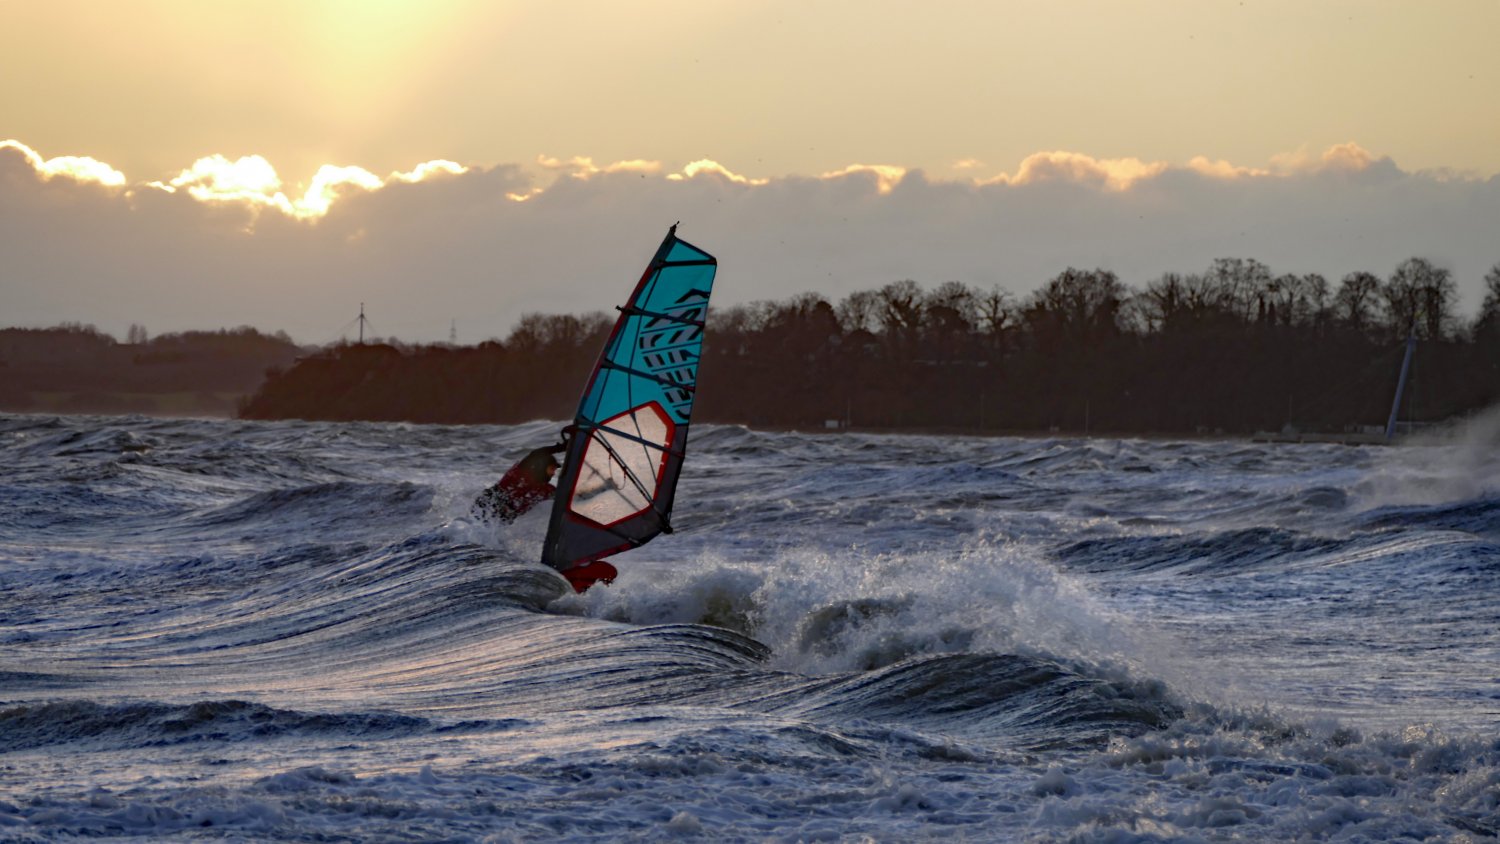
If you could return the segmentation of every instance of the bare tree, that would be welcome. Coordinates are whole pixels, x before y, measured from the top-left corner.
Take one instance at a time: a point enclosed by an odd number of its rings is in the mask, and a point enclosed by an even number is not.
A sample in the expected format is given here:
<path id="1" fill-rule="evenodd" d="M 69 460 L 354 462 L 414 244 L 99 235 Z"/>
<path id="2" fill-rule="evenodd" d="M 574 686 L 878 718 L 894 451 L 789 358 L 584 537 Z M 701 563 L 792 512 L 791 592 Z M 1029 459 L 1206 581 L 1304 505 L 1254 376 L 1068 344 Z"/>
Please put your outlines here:
<path id="1" fill-rule="evenodd" d="M 928 310 L 943 308 L 951 312 L 946 318 L 951 321 L 955 318 L 960 321 L 967 327 L 972 327 L 978 320 L 978 292 L 964 283 L 956 281 L 948 281 L 941 284 L 927 296 L 926 305 Z"/>
<path id="2" fill-rule="evenodd" d="M 1321 326 L 1327 323 L 1330 310 L 1330 302 L 1331 292 L 1329 283 L 1323 275 L 1316 273 L 1311 273 L 1302 276 L 1302 286 L 1306 300 L 1309 318 L 1312 323 Z"/>
<path id="3" fill-rule="evenodd" d="M 836 309 L 836 315 L 844 332 L 851 334 L 858 331 L 870 331 L 874 327 L 876 316 L 880 308 L 880 298 L 874 291 L 862 290 L 850 294 L 840 302 Z"/>
<path id="4" fill-rule="evenodd" d="M 1484 277 L 1484 282 L 1486 286 L 1486 295 L 1481 307 L 1481 315 L 1500 314 L 1500 263 L 1496 263 L 1487 273 Z"/>
<path id="5" fill-rule="evenodd" d="M 927 295 L 924 305 L 924 327 L 927 333 L 940 342 L 951 347 L 956 343 L 960 343 L 972 333 L 978 318 L 976 293 L 964 283 L 948 280 Z"/>
<path id="6" fill-rule="evenodd" d="M 1039 326 L 1050 324 L 1059 329 L 1063 335 L 1086 341 L 1117 332 L 1119 315 L 1126 298 L 1126 290 L 1115 274 L 1106 270 L 1081 271 L 1070 267 L 1035 292 L 1027 309 L 1028 319 Z"/>
<path id="7" fill-rule="evenodd" d="M 1373 274 L 1365 271 L 1355 271 L 1344 276 L 1334 297 L 1335 306 L 1337 317 L 1351 328 L 1362 330 L 1374 323 L 1376 310 L 1380 302 L 1381 280 Z"/>
<path id="8" fill-rule="evenodd" d="M 921 327 L 924 310 L 924 305 L 921 287 L 914 281 L 909 279 L 888 284 L 881 288 L 878 294 L 881 307 L 879 317 L 883 328 L 887 334 L 896 335 L 913 333 Z"/>
<path id="9" fill-rule="evenodd" d="M 1144 331 L 1151 332 L 1163 330 L 1189 308 L 1189 292 L 1180 274 L 1169 272 L 1152 281 L 1148 282 L 1145 289 L 1131 298 L 1133 310 Z"/>
<path id="10" fill-rule="evenodd" d="M 542 350 L 555 347 L 572 348 L 592 347 L 613 324 L 606 314 L 597 311 L 581 315 L 566 315 L 531 313 L 524 314 L 506 340 L 506 344 L 516 351 L 529 354 L 540 354 Z"/>
<path id="11" fill-rule="evenodd" d="M 1183 298 L 1187 311 L 1196 317 L 1201 317 L 1216 311 L 1227 313 L 1233 313 L 1233 303 L 1209 275 L 1194 273 L 1182 278 Z"/>
<path id="12" fill-rule="evenodd" d="M 812 318 L 814 314 L 825 312 L 832 313 L 833 309 L 824 296 L 814 292 L 805 292 L 796 295 L 782 302 L 771 303 L 771 317 L 773 321 L 802 320 Z"/>
<path id="13" fill-rule="evenodd" d="M 821 343 L 831 336 L 838 336 L 842 331 L 833 307 L 821 294 L 806 292 L 779 303 L 771 303 L 764 330 L 816 335 Z"/>
<path id="14" fill-rule="evenodd" d="M 1260 308 L 1258 314 L 1260 321 L 1271 323 L 1292 324 L 1296 321 L 1299 300 L 1301 299 L 1301 278 L 1293 274 L 1283 274 L 1267 281 L 1259 297 Z"/>
<path id="15" fill-rule="evenodd" d="M 995 341 L 999 340 L 1003 333 L 1014 325 L 1019 315 L 1019 307 L 1013 295 L 995 285 L 988 291 L 978 296 L 976 300 L 977 323 L 981 329 Z"/>
<path id="16" fill-rule="evenodd" d="M 1382 290 L 1385 307 L 1386 328 L 1397 336 L 1413 332 L 1426 339 L 1436 339 L 1444 336 L 1446 327 L 1452 323 L 1451 310 L 1456 289 L 1449 270 L 1437 267 L 1425 259 L 1415 256 L 1400 263 Z"/>
<path id="17" fill-rule="evenodd" d="M 1205 277 L 1213 291 L 1216 307 L 1227 311 L 1246 321 L 1253 318 L 1272 279 L 1269 267 L 1255 259 L 1219 258 L 1213 261 Z"/>
<path id="18" fill-rule="evenodd" d="M 1486 291 L 1475 325 L 1475 337 L 1489 337 L 1500 336 L 1500 263 L 1496 263 L 1484 276 Z"/>
<path id="19" fill-rule="evenodd" d="M 1265 297 L 1266 307 L 1262 317 L 1265 321 L 1287 325 L 1310 325 L 1325 308 L 1328 296 L 1328 285 L 1323 276 L 1316 274 L 1299 275 L 1285 274 L 1271 280 L 1265 287 Z"/>

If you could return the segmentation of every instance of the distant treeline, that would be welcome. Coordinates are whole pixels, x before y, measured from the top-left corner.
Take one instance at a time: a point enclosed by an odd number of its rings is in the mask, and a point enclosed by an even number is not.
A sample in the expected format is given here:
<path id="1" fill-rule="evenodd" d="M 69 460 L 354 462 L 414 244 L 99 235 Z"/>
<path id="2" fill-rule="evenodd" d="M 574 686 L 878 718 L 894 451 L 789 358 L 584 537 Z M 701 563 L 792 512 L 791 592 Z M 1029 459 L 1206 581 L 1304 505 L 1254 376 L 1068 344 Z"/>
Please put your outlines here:
<path id="1" fill-rule="evenodd" d="M 1133 433 L 1247 432 L 1286 429 L 1341 431 L 1385 422 L 1407 336 L 1420 341 L 1401 418 L 1436 422 L 1500 400 L 1500 263 L 1485 276 L 1487 295 L 1478 317 L 1470 322 L 1455 314 L 1456 287 L 1449 272 L 1419 257 L 1402 262 L 1386 279 L 1364 271 L 1347 274 L 1336 286 L 1318 274 L 1275 274 L 1255 259 L 1216 259 L 1202 274 L 1167 273 L 1134 290 L 1106 270 L 1065 270 L 1025 297 L 948 281 L 929 291 L 910 279 L 851 294 L 836 304 L 815 293 L 711 311 L 694 419 L 765 426 L 821 427 L 832 421 L 855 427 L 1014 431 L 1058 430 Z M 603 312 L 584 315 L 527 315 L 507 338 L 473 347 L 342 345 L 271 374 L 240 411 L 244 417 L 473 423 L 570 418 L 582 384 L 613 320 Z"/>
<path id="2" fill-rule="evenodd" d="M 268 335 L 248 327 L 226 330 L 171 333 L 149 338 L 143 326 L 131 326 L 124 344 L 93 326 L 74 323 L 39 329 L 15 328 L 0 329 L 0 410 L 16 412 L 87 413 L 134 413 L 172 415 L 233 415 L 239 399 L 259 387 L 268 368 L 289 365 L 302 352 L 284 332 Z"/>

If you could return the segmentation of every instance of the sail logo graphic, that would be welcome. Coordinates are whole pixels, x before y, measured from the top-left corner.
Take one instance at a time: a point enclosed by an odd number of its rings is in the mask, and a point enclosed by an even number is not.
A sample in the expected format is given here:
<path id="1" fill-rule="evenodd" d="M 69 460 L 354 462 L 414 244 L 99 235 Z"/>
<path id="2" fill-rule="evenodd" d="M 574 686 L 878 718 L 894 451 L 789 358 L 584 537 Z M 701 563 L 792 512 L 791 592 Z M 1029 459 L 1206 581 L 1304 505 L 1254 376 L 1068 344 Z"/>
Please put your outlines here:
<path id="1" fill-rule="evenodd" d="M 671 412 L 678 422 L 687 422 L 691 409 L 703 334 L 703 327 L 709 295 L 706 291 L 692 289 L 683 294 L 675 303 L 647 321 L 640 330 L 637 341 L 638 358 L 646 371 L 662 380 L 663 394 Z"/>

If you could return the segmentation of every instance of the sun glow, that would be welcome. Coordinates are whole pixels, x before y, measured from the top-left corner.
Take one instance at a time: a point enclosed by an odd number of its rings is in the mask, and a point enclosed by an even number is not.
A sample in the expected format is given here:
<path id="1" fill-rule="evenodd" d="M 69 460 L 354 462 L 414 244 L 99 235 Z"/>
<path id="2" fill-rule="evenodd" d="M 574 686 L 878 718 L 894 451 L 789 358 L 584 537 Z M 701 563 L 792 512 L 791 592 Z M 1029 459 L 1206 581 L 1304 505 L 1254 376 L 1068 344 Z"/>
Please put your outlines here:
<path id="1" fill-rule="evenodd" d="M 152 185 L 167 188 L 174 192 L 179 188 L 186 189 L 191 196 L 202 201 L 245 201 L 271 204 L 273 196 L 285 197 L 279 193 L 281 181 L 274 168 L 266 159 L 258 155 L 246 156 L 232 161 L 219 153 L 198 160 L 165 185 L 158 182 Z"/>
<path id="2" fill-rule="evenodd" d="M 383 186 L 382 180 L 363 168 L 351 166 L 339 167 L 325 164 L 315 175 L 303 198 L 296 203 L 296 216 L 322 216 L 327 213 L 335 197 L 348 185 L 370 191 L 377 190 Z"/>
<path id="3" fill-rule="evenodd" d="M 391 181 L 414 183 L 440 176 L 460 175 L 468 169 L 452 161 L 436 160 L 425 162 L 408 172 L 395 172 L 385 181 L 362 167 L 325 165 L 319 169 L 300 198 L 292 199 L 282 190 L 283 183 L 273 166 L 263 157 L 255 154 L 231 161 L 220 153 L 200 159 L 168 183 L 154 182 L 149 186 L 169 192 L 185 189 L 194 198 L 204 202 L 243 203 L 255 208 L 274 208 L 291 217 L 308 220 L 324 217 L 330 210 L 335 200 L 351 188 L 372 191 L 379 190 Z"/>
<path id="4" fill-rule="evenodd" d="M 1353 141 L 1330 146 L 1320 154 L 1313 154 L 1305 148 L 1274 156 L 1271 163 L 1274 171 L 1281 173 L 1293 173 L 1327 171 L 1358 172 L 1368 169 L 1378 161 L 1377 157 Z"/>
<path id="5" fill-rule="evenodd" d="M 170 193 L 184 192 L 203 203 L 243 205 L 257 214 L 270 208 L 296 220 L 315 222 L 330 213 L 340 199 L 351 194 L 375 192 L 392 183 L 413 184 L 436 179 L 458 178 L 471 169 L 448 159 L 434 159 L 381 177 L 363 167 L 326 164 L 318 168 L 310 181 L 291 190 L 265 156 L 251 155 L 234 158 L 218 154 L 202 157 L 172 179 L 135 185 Z M 1066 183 L 1112 193 L 1127 192 L 1168 172 L 1186 173 L 1221 181 L 1280 178 L 1319 172 L 1359 173 L 1388 161 L 1351 142 L 1335 145 L 1318 154 L 1302 149 L 1273 157 L 1266 167 L 1251 167 L 1199 155 L 1182 164 L 1132 158 L 1107 159 L 1061 150 L 1038 152 L 1023 159 L 1014 173 L 1000 173 L 989 178 L 956 174 L 953 183 L 981 188 Z M 712 159 L 698 159 L 671 173 L 659 161 L 644 159 L 623 160 L 600 166 L 591 157 L 558 158 L 538 155 L 536 166 L 581 181 L 616 174 L 630 174 L 677 183 L 706 178 L 751 188 L 767 186 L 777 179 L 743 175 Z M 0 150 L 15 150 L 43 181 L 59 177 L 113 188 L 129 185 L 123 173 L 92 157 L 64 156 L 46 159 L 18 140 L 0 141 Z M 911 171 L 895 165 L 854 164 L 811 177 L 823 181 L 867 179 L 879 195 L 889 195 Z M 508 190 L 504 196 L 514 202 L 527 202 L 552 189 L 545 181 Z M 983 166 L 978 159 L 968 158 L 954 163 L 959 173 Z M 122 195 L 129 199 L 135 191 L 128 188 Z"/>
<path id="6" fill-rule="evenodd" d="M 1166 171 L 1169 166 L 1166 162 L 1144 162 L 1136 158 L 1110 159 L 1097 159 L 1087 155 L 1059 150 L 1035 153 L 1023 160 L 1014 176 L 1003 174 L 988 182 L 1012 185 L 1022 185 L 1058 181 L 1092 184 L 1114 191 L 1126 191 L 1138 181 L 1155 177 Z"/>
<path id="7" fill-rule="evenodd" d="M 539 166 L 546 170 L 565 171 L 573 178 L 585 180 L 601 174 L 629 173 L 644 174 L 654 174 L 660 172 L 662 166 L 659 161 L 637 159 L 618 161 L 601 167 L 596 165 L 591 157 L 581 156 L 563 159 L 541 155 L 536 159 Z"/>
<path id="8" fill-rule="evenodd" d="M 894 188 L 906 175 L 907 169 L 902 167 L 890 165 L 874 165 L 854 164 L 840 170 L 825 173 L 820 177 L 825 180 L 842 178 L 847 176 L 859 174 L 870 174 L 874 176 L 878 193 L 883 194 L 889 194 Z"/>
<path id="9" fill-rule="evenodd" d="M 448 160 L 439 159 L 422 163 L 412 170 L 407 172 L 393 172 L 390 179 L 407 183 L 413 183 L 420 182 L 432 177 L 443 176 L 460 175 L 467 172 L 468 168 Z"/>
<path id="10" fill-rule="evenodd" d="M 679 181 L 694 178 L 702 174 L 707 174 L 719 177 L 734 183 L 755 186 L 767 185 L 770 180 L 763 178 L 751 178 L 733 172 L 717 162 L 706 159 L 701 159 L 690 163 L 679 173 L 669 174 L 666 178 L 673 181 Z"/>
<path id="11" fill-rule="evenodd" d="M 60 176 L 82 182 L 90 182 L 112 187 L 123 186 L 126 182 L 124 174 L 107 164 L 91 157 L 73 156 L 62 156 L 44 160 L 36 151 L 14 139 L 0 141 L 0 149 L 16 149 L 42 177 L 49 180 Z"/>
<path id="12" fill-rule="evenodd" d="M 1190 160 L 1187 165 L 1188 169 L 1202 175 L 1225 180 L 1251 177 L 1268 176 L 1272 172 L 1268 170 L 1235 165 L 1222 159 L 1216 160 L 1211 160 L 1203 156 L 1197 156 Z"/>
<path id="13" fill-rule="evenodd" d="M 1063 151 L 1038 152 L 1023 160 L 1014 175 L 1002 173 L 992 178 L 975 181 L 979 186 L 994 185 L 1018 186 L 1056 181 L 1092 185 L 1108 191 L 1121 192 L 1173 170 L 1186 170 L 1201 176 L 1221 180 L 1256 179 L 1323 171 L 1358 172 L 1374 166 L 1379 159 L 1356 143 L 1345 143 L 1332 146 L 1320 154 L 1313 154 L 1304 149 L 1275 156 L 1266 168 L 1237 165 L 1222 159 L 1213 160 L 1203 156 L 1195 156 L 1184 165 L 1174 165 L 1164 161 L 1147 162 L 1136 158 L 1098 159 L 1085 154 Z"/>

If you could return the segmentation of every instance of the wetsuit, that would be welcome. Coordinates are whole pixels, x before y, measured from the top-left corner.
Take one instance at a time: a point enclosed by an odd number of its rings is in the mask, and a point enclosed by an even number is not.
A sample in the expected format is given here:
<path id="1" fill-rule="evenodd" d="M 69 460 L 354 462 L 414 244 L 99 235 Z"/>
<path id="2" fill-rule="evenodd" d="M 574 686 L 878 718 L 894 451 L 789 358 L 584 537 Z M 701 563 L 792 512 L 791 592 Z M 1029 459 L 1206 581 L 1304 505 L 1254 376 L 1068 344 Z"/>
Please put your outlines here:
<path id="1" fill-rule="evenodd" d="M 549 465 L 555 466 L 556 462 L 552 455 L 560 447 L 554 446 L 535 449 L 508 470 L 497 483 L 480 494 L 470 509 L 475 518 L 487 521 L 497 519 L 503 523 L 510 523 L 539 503 L 551 499 L 555 489 L 550 483 Z"/>

